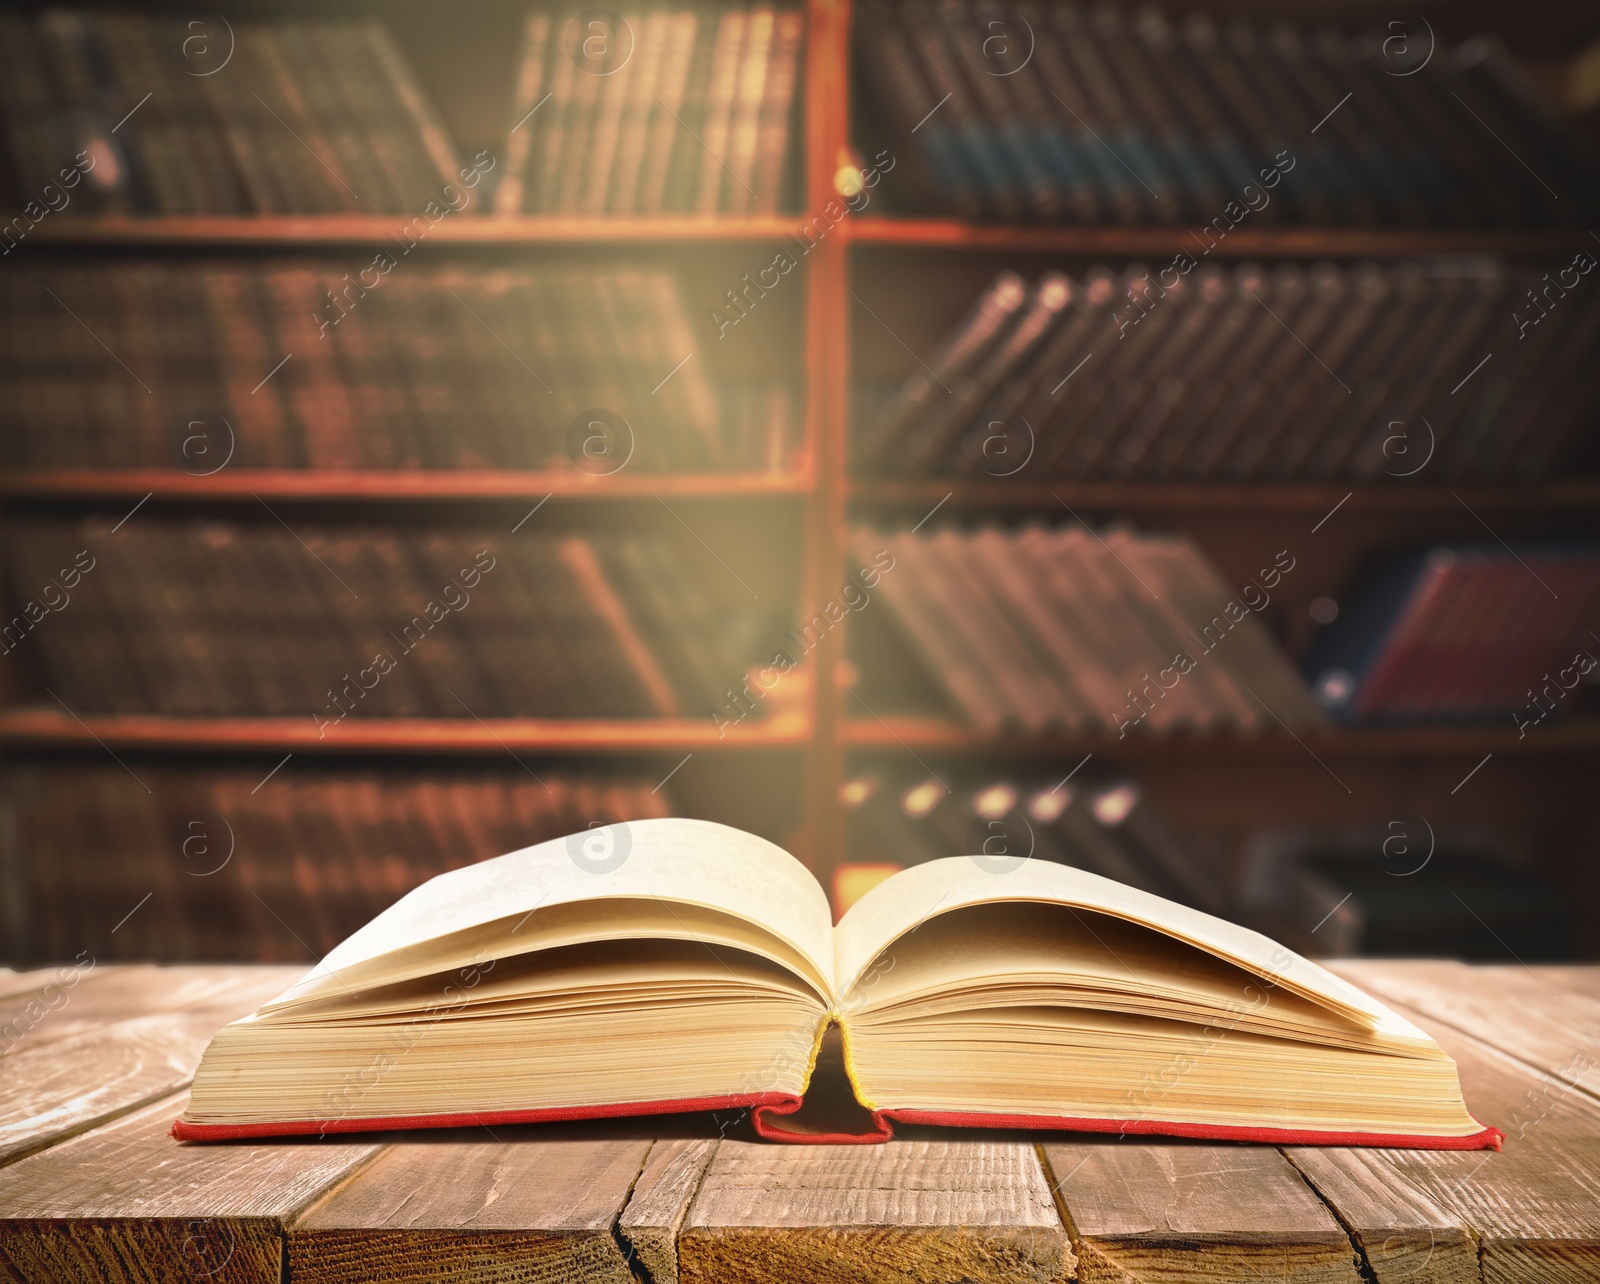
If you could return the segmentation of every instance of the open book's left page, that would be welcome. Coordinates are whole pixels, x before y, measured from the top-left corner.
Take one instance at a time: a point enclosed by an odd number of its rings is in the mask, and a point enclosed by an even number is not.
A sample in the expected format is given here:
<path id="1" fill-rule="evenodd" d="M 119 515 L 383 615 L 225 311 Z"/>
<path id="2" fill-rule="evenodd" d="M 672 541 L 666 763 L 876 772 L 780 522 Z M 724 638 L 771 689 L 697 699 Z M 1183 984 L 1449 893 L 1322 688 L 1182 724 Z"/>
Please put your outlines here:
<path id="1" fill-rule="evenodd" d="M 831 997 L 833 961 L 831 914 L 824 890 L 798 860 L 772 843 L 727 826 L 690 819 L 668 818 L 619 823 L 530 847 L 446 873 L 419 886 L 334 949 L 317 967 L 265 1010 L 323 999 L 453 966 L 456 954 L 495 956 L 568 943 L 568 939 L 709 938 L 765 954 L 803 974 L 827 1001 Z M 761 936 L 777 938 L 762 949 Z"/>

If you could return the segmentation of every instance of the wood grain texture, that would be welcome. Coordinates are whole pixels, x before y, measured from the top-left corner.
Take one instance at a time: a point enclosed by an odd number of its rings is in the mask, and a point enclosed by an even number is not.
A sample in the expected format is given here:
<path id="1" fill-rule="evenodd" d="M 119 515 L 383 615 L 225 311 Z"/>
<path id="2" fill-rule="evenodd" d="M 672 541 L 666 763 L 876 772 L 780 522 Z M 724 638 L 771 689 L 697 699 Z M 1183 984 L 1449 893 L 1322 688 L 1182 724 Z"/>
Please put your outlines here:
<path id="1" fill-rule="evenodd" d="M 370 1141 L 332 1139 L 314 1143 L 272 1142 L 210 1146 L 180 1145 L 166 1131 L 186 1102 L 180 1093 L 0 1170 L 0 1276 L 33 1284 L 168 1284 L 172 1281 L 212 1281 L 216 1284 L 279 1284 L 282 1273 L 281 1222 L 378 1150 Z"/>
<path id="2" fill-rule="evenodd" d="M 1536 970 L 1539 978 L 1553 989 L 1575 993 L 1600 1000 L 1600 965 L 1540 965 Z M 1485 971 L 1497 971 L 1507 970 L 1498 967 L 1487 967 Z"/>
<path id="3" fill-rule="evenodd" d="M 618 1224 L 618 1231 L 654 1284 L 679 1284 L 677 1237 L 719 1142 L 708 1138 L 675 1138 L 655 1141 Z"/>
<path id="4" fill-rule="evenodd" d="M 1378 963 L 1355 961 L 1334 965 L 1337 970 L 1384 1001 L 1402 1004 L 1425 1015 L 1423 1022 L 1442 1022 L 1508 1053 L 1534 1070 L 1558 1078 L 1600 1099 L 1600 998 L 1560 985 L 1537 970 L 1518 965 L 1483 967 L 1447 961 L 1405 960 Z"/>
<path id="5" fill-rule="evenodd" d="M 1035 1284 L 1070 1281 L 1076 1263 L 1033 1144 L 1023 1141 L 963 1137 L 949 1140 L 901 1140 L 882 1146 L 783 1146 L 724 1140 L 718 1145 L 679 1237 L 679 1267 L 682 1284 L 795 1284 L 864 1284 L 875 1281 L 940 1284 L 963 1280 Z"/>
<path id="6" fill-rule="evenodd" d="M 319 738 L 316 725 L 304 718 L 123 714 L 91 715 L 81 722 L 59 710 L 36 708 L 0 708 L 0 745 L 95 747 L 202 752 L 348 752 L 492 755 L 518 749 L 571 753 L 711 751 L 801 747 L 809 741 L 809 722 L 802 714 L 785 712 L 719 730 L 706 718 L 509 718 L 484 721 L 462 718 L 393 718 L 350 720 Z"/>
<path id="7" fill-rule="evenodd" d="M 0 967 L 0 999 L 7 999 L 15 995 L 24 994 L 43 987 L 56 979 L 61 969 L 48 967 L 20 971 L 5 967 Z"/>
<path id="8" fill-rule="evenodd" d="M 1070 1229 L 1082 1284 L 1188 1281 L 1290 1280 L 1307 1284 L 1358 1284 L 1361 1278 L 1349 1235 L 1279 1151 L 1264 1147 L 1133 1142 L 1093 1139 L 1082 1142 L 1043 1142 L 1042 1149 Z"/>
<path id="9" fill-rule="evenodd" d="M 1334 1212 L 1354 1241 L 1377 1284 L 1476 1284 L 1479 1278 L 1477 1241 L 1460 1217 L 1447 1210 L 1398 1173 L 1388 1158 L 1365 1149 L 1306 1147 L 1289 1149 L 1283 1153 Z"/>
<path id="10" fill-rule="evenodd" d="M 378 1279 L 386 1282 L 478 1281 L 633 1284 L 628 1258 L 612 1232 L 652 1145 L 648 1138 L 544 1139 L 549 1130 L 507 1128 L 501 1141 L 484 1130 L 412 1135 L 388 1148 L 371 1164 L 298 1218 L 288 1231 L 289 1272 L 296 1284 L 351 1284 Z"/>
<path id="11" fill-rule="evenodd" d="M 5 1076 L 0 1077 L 0 1164 L 4 1164 L 186 1087 L 218 1022 L 175 1013 L 149 1016 L 121 1022 L 35 1049 L 24 1049 L 4 1059 Z"/>
<path id="12" fill-rule="evenodd" d="M 100 965 L 77 973 L 76 984 L 68 979 L 75 974 L 72 968 L 46 970 L 42 983 L 27 991 L 0 1000 L 0 1057 L 34 1049 L 123 1020 L 163 1012 L 204 1013 L 214 1015 L 217 1027 L 247 1014 L 292 985 L 306 970 L 298 966 L 131 965 Z"/>
<path id="13" fill-rule="evenodd" d="M 1478 1243 L 1484 1284 L 1600 1280 L 1600 1106 L 1576 1085 L 1553 1074 L 1535 1072 L 1486 1043 L 1397 1003 L 1400 1012 L 1427 1028 L 1458 1065 L 1467 1105 L 1478 1117 L 1503 1129 L 1507 1135 L 1504 1152 L 1376 1151 L 1399 1175 L 1470 1229 Z"/>

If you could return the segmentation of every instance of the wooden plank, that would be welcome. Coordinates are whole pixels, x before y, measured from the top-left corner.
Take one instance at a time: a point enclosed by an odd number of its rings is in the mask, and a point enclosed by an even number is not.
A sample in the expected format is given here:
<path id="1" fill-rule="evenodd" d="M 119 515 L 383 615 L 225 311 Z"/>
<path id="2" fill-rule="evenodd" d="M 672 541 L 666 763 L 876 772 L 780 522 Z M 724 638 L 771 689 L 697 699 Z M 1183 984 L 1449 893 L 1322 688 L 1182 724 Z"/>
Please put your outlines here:
<path id="1" fill-rule="evenodd" d="M 679 1284 L 677 1237 L 719 1142 L 713 1138 L 675 1138 L 655 1141 L 618 1225 L 618 1233 L 655 1284 Z"/>
<path id="2" fill-rule="evenodd" d="M 804 495 L 811 487 L 810 476 L 796 472 L 595 475 L 578 470 L 445 469 L 290 469 L 240 468 L 197 477 L 175 468 L 101 469 L 97 468 L 0 470 L 0 497 L 26 499 L 139 498 L 148 493 L 158 499 L 214 503 L 251 501 L 254 496 L 291 501 L 461 502 L 543 500 L 647 500 L 656 495 L 685 498 L 726 498 Z"/>
<path id="3" fill-rule="evenodd" d="M 1306 748 L 1323 757 L 1376 760 L 1424 756 L 1470 757 L 1483 754 L 1539 756 L 1600 748 L 1600 717 L 1580 717 L 1552 726 L 1547 736 L 1518 738 L 1515 727 L 1481 726 L 1336 727 L 1293 737 L 1277 731 L 1259 733 L 1113 737 L 1102 735 L 1070 734 L 1029 735 L 1011 732 L 990 733 L 925 715 L 886 715 L 880 719 L 855 717 L 845 720 L 841 733 L 847 745 L 870 749 L 1046 756 L 1079 757 L 1087 753 L 1115 758 L 1168 759 L 1188 762 L 1225 756 L 1254 761 L 1299 756 L 1315 771 L 1317 762 L 1305 753 Z"/>
<path id="4" fill-rule="evenodd" d="M 1559 992 L 1571 993 L 1594 999 L 1600 999 L 1600 965 L 1538 965 L 1533 969 L 1542 983 Z M 1511 968 L 1519 965 L 1480 965 L 1481 971 L 1497 976 L 1510 972 Z"/>
<path id="5" fill-rule="evenodd" d="M 104 965 L 78 972 L 76 984 L 64 979 L 74 975 L 70 968 L 48 970 L 45 981 L 32 991 L 0 1000 L 0 1058 L 24 1049 L 32 1050 L 122 1020 L 166 1011 L 217 1014 L 219 1025 L 247 1014 L 294 983 L 306 971 L 302 966 Z"/>
<path id="6" fill-rule="evenodd" d="M 39 225 L 33 233 L 39 241 L 63 245 L 204 247 L 213 249 L 262 246 L 384 247 L 406 222 L 405 215 L 338 214 L 306 215 L 196 215 L 67 217 Z M 431 243 L 510 245 L 539 245 L 637 243 L 715 243 L 786 240 L 801 230 L 799 217 L 779 215 L 717 218 L 681 215 L 645 217 L 493 216 L 441 221 L 429 228 Z"/>
<path id="7" fill-rule="evenodd" d="M 222 1284 L 278 1284 L 282 1276 L 283 1221 L 379 1150 L 369 1141 L 335 1138 L 312 1142 L 271 1142 L 204 1146 L 176 1144 L 166 1132 L 187 1101 L 180 1093 L 0 1170 L 0 1277 L 36 1284 L 167 1284 L 171 1281 L 204 1280 Z"/>
<path id="8" fill-rule="evenodd" d="M 1193 239 L 1184 237 L 1182 227 L 1096 225 L 1016 227 L 942 219 L 873 217 L 850 220 L 841 227 L 852 243 L 923 249 L 1007 250 L 1013 253 L 1048 253 L 1088 257 L 1164 257 L 1181 252 L 1192 253 Z M 1248 257 L 1381 258 L 1445 254 L 1558 254 L 1584 248 L 1577 231 L 1530 229 L 1432 229 L 1266 226 L 1235 231 L 1212 249 L 1219 255 Z"/>
<path id="9" fill-rule="evenodd" d="M 24 1046 L 3 1061 L 7 1073 L 0 1081 L 0 1164 L 7 1163 L 187 1086 L 212 1035 L 225 1023 L 249 1012 L 279 989 L 281 977 L 258 975 L 253 981 L 241 982 L 232 1002 L 216 1007 L 150 1015 L 104 1025 L 42 1046 Z"/>
<path id="10" fill-rule="evenodd" d="M 1569 1080 L 1532 1070 L 1483 1041 L 1453 1029 L 1438 1018 L 1394 1002 L 1399 1011 L 1428 1030 L 1457 1063 L 1467 1104 L 1477 1117 L 1507 1132 L 1504 1152 L 1364 1151 L 1376 1179 L 1364 1187 L 1363 1197 L 1388 1209 L 1385 1199 L 1397 1182 L 1421 1195 L 1467 1229 L 1478 1245 L 1478 1262 L 1483 1282 L 1600 1280 L 1600 1106 Z M 1320 1191 L 1347 1219 L 1363 1220 L 1361 1204 L 1342 1204 L 1349 1192 L 1307 1170 Z M 1338 968 L 1354 977 L 1358 969 L 1341 964 Z"/>
<path id="11" fill-rule="evenodd" d="M 919 516 L 943 499 L 949 509 L 1060 509 L 1062 504 L 1096 513 L 1208 513 L 1242 509 L 1254 512 L 1323 514 L 1337 504 L 1342 514 L 1450 512 L 1466 502 L 1476 509 L 1539 511 L 1591 508 L 1600 503 L 1600 484 L 1591 479 L 1466 487 L 1369 485 L 1329 485 L 1312 483 L 1233 485 L 1214 483 L 1063 481 L 1038 483 L 1009 480 L 960 481 L 942 477 L 931 479 L 855 479 L 849 482 L 849 496 L 859 504 L 909 509 Z M 4 493 L 5 475 L 0 473 L 0 493 Z"/>
<path id="12" fill-rule="evenodd" d="M 296 1284 L 356 1284 L 373 1279 L 376 1262 L 386 1284 L 441 1281 L 516 1280 L 634 1283 L 627 1256 L 612 1232 L 652 1143 L 646 1138 L 549 1138 L 550 1129 L 508 1128 L 491 1137 L 482 1130 L 412 1135 L 386 1150 L 366 1168 L 297 1219 L 288 1231 L 289 1271 Z"/>
<path id="13" fill-rule="evenodd" d="M 1461 1218 L 1445 1209 L 1397 1172 L 1387 1157 L 1372 1151 L 1349 1148 L 1306 1147 L 1288 1149 L 1283 1153 L 1334 1210 L 1354 1241 L 1377 1284 L 1475 1284 L 1479 1279 L 1477 1242 Z"/>
<path id="14" fill-rule="evenodd" d="M 1076 1262 L 1032 1142 L 963 1137 L 949 1140 L 902 1139 L 888 1145 L 788 1147 L 728 1140 L 719 1143 L 678 1239 L 681 1284 L 739 1281 L 743 1284 L 871 1284 L 877 1280 L 909 1284 L 946 1284 L 961 1280 L 1036 1284 L 1070 1281 Z"/>
<path id="15" fill-rule="evenodd" d="M 462 754 L 495 755 L 518 749 L 572 753 L 716 751 L 803 747 L 809 740 L 809 719 L 801 712 L 786 712 L 718 730 L 708 718 L 598 719 L 574 718 L 509 718 L 480 721 L 463 718 L 392 718 L 350 719 L 321 738 L 310 719 L 289 717 L 175 716 L 152 714 L 93 715 L 81 721 L 58 709 L 14 708 L 0 711 L 0 744 L 121 748 L 151 750 L 178 749 L 237 752 L 273 751 Z"/>
<path id="16" fill-rule="evenodd" d="M 68 964 L 64 968 L 48 967 L 20 971 L 7 968 L 0 968 L 0 999 L 6 999 L 16 995 L 29 993 L 57 980 L 63 971 L 70 971 L 72 966 Z"/>
<path id="17" fill-rule="evenodd" d="M 1600 1062 L 1600 995 L 1591 996 L 1560 985 L 1542 969 L 1518 965 L 1485 967 L 1433 960 L 1348 960 L 1334 964 L 1336 970 L 1382 999 L 1426 1014 L 1426 1021 L 1443 1022 L 1509 1054 L 1538 1072 L 1556 1077 L 1600 1098 L 1600 1076 L 1594 1069 Z"/>
<path id="18" fill-rule="evenodd" d="M 160 1014 L 118 1023 L 34 1050 L 25 1050 L 5 1059 L 6 1076 L 0 1082 L 0 1164 L 8 1163 L 187 1086 L 212 1032 L 224 1022 L 197 1023 L 196 1018 Z"/>
<path id="19" fill-rule="evenodd" d="M 1095 1138 L 1081 1141 L 1045 1141 L 1042 1147 L 1070 1228 L 1082 1284 L 1143 1281 L 1275 1279 L 1308 1284 L 1358 1284 L 1361 1278 L 1349 1235 L 1279 1151 L 1263 1147 L 1132 1142 Z"/>

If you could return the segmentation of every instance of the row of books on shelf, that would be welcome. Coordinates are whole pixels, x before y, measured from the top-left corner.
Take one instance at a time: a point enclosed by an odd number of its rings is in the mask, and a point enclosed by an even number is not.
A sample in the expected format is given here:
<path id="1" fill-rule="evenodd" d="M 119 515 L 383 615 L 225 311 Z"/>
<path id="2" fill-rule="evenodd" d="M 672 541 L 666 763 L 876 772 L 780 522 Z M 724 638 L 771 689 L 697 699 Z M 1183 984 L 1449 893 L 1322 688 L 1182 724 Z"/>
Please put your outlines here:
<path id="1" fill-rule="evenodd" d="M 6 581 L 18 605 L 0 644 L 39 671 L 44 687 L 74 712 L 310 716 L 323 736 L 349 717 L 663 717 L 710 714 L 739 685 L 774 625 L 733 576 L 687 531 L 559 535 L 387 530 L 140 519 L 116 527 L 110 518 L 18 522 L 9 532 L 4 553 Z"/>
<path id="2" fill-rule="evenodd" d="M 1185 536 L 1034 526 L 1015 531 L 857 532 L 854 545 L 863 565 L 877 546 L 890 550 L 894 571 L 883 576 L 878 589 L 904 641 L 966 723 L 982 731 L 1077 732 L 1104 735 L 1237 732 L 1253 733 L 1284 725 L 1300 730 L 1326 721 L 1305 684 L 1246 603 L 1265 605 L 1296 559 L 1284 551 L 1243 591 L 1231 589 L 1204 553 Z"/>
<path id="3" fill-rule="evenodd" d="M 775 651 L 807 653 L 848 613 L 890 649 L 864 642 L 861 687 L 877 706 L 885 669 L 919 675 L 938 712 L 986 734 L 1078 734 L 1109 737 L 1300 732 L 1343 722 L 1512 719 L 1523 729 L 1581 709 L 1599 682 L 1600 549 L 1592 545 L 1440 545 L 1383 558 L 1366 572 L 1312 646 L 1303 675 L 1262 621 L 1298 560 L 1284 548 L 1236 587 L 1188 536 L 1080 526 L 852 533 L 853 550 L 873 586 L 784 634 L 781 609 L 761 603 L 689 533 L 662 530 L 538 535 L 259 524 L 92 518 L 16 521 L 4 547 L 9 603 L 0 643 L 73 713 L 310 716 L 324 735 L 350 717 L 725 717 Z M 776 702 L 753 701 L 757 718 Z"/>
<path id="4" fill-rule="evenodd" d="M 927 201 L 964 217 L 1011 221 L 1203 223 L 1224 234 L 1239 224 L 1577 225 L 1594 203 L 1592 173 L 1570 131 L 1497 41 L 1483 37 L 1445 48 L 1417 18 L 1355 39 L 1278 22 L 1269 28 L 1192 13 L 1177 21 L 1150 7 L 1133 14 L 1110 4 L 1087 10 L 1047 0 L 869 0 L 858 12 L 858 64 L 894 127 L 897 151 L 923 161 Z"/>
<path id="5" fill-rule="evenodd" d="M 438 873 L 592 827 L 674 814 L 670 790 L 637 778 L 495 768 L 320 768 L 303 772 L 293 763 L 265 779 L 272 763 L 250 768 L 186 768 L 138 762 L 135 776 L 114 764 L 21 767 L 10 772 L 0 798 L 5 822 L 0 834 L 0 933 L 8 940 L 7 958 L 67 959 L 86 951 L 99 959 L 299 961 L 318 958 L 407 892 Z"/>
<path id="6" fill-rule="evenodd" d="M 952 855 L 968 855 L 998 875 L 1034 858 L 1068 864 L 1209 912 L 1225 914 L 1229 905 L 1223 883 L 1202 865 L 1160 806 L 1138 783 L 1121 776 L 1092 772 L 1068 782 L 975 771 L 922 773 L 876 769 L 852 777 L 840 788 L 840 804 L 845 813 L 847 846 L 861 866 L 908 866 Z M 843 887 L 853 897 L 865 888 Z M 846 877 L 862 878 L 864 869 Z"/>
<path id="7" fill-rule="evenodd" d="M 33 764 L 12 770 L 0 794 L 0 923 L 10 961 L 67 959 L 87 951 L 98 959 L 298 961 L 318 957 L 418 885 L 442 872 L 559 837 L 676 813 L 670 787 L 631 776 L 504 768 L 302 766 L 196 767 L 137 761 L 128 769 L 112 763 Z M 1568 902 L 1505 838 L 1483 831 L 1442 832 L 1431 845 L 1398 843 L 1394 830 L 1264 831 L 1237 837 L 1186 832 L 1141 782 L 1092 765 L 1064 781 L 1044 770 L 1021 773 L 986 767 L 913 771 L 877 766 L 852 775 L 840 789 L 849 859 L 834 875 L 836 914 L 896 869 L 957 854 L 1000 876 L 1033 859 L 1075 866 L 1205 911 L 1259 924 L 1322 953 L 1426 954 L 1495 959 L 1508 947 L 1523 957 L 1560 957 L 1570 946 L 1574 926 Z M 607 859 L 610 834 L 577 843 L 570 856 L 579 866 Z"/>
<path id="8" fill-rule="evenodd" d="M 0 13 L 0 105 L 18 192 L 25 206 L 96 214 L 421 213 L 444 202 L 445 184 L 460 192 L 462 166 L 426 95 L 386 27 L 378 20 L 187 21 L 180 15 L 58 8 L 29 12 L 8 8 Z"/>
<path id="9" fill-rule="evenodd" d="M 1061 773 L 941 766 L 935 772 L 876 766 L 846 779 L 839 796 L 852 860 L 835 873 L 835 906 L 839 913 L 898 868 L 961 855 L 999 876 L 1033 859 L 1080 868 L 1195 908 L 1256 926 L 1322 955 L 1421 955 L 1509 961 L 1509 956 L 1558 959 L 1571 953 L 1575 925 L 1569 898 L 1526 860 L 1525 845 L 1504 834 L 1476 827 L 1412 834 L 1403 823 L 1373 829 L 1252 831 L 1239 835 L 1185 833 L 1146 786 L 1113 770 L 1064 766 Z"/>
<path id="10" fill-rule="evenodd" d="M 1389 555 L 1370 566 L 1311 648 L 1303 677 L 1259 619 L 1297 563 L 1287 549 L 1235 588 L 1187 536 L 1032 527 L 1013 531 L 858 534 L 858 555 L 882 545 L 892 552 L 896 567 L 879 586 L 903 651 L 916 656 L 950 711 L 981 732 L 1078 732 L 1116 736 L 1309 730 L 1341 722 L 1511 719 L 1523 730 L 1586 705 L 1600 680 L 1600 638 L 1589 632 L 1600 610 L 1600 550 L 1592 545 L 1437 545 L 1409 554 Z M 872 666 L 864 666 L 863 685 L 872 686 Z"/>
<path id="11" fill-rule="evenodd" d="M 758 3 L 716 9 L 656 8 L 624 17 L 594 9 L 576 17 L 541 10 L 528 15 L 515 91 L 505 173 L 494 193 L 494 212 L 599 215 L 681 213 L 749 215 L 777 213 L 782 201 L 804 25 L 802 12 Z"/>
<path id="12" fill-rule="evenodd" d="M 1479 259 L 1346 267 L 1242 264 L 1229 272 L 1189 259 L 1153 274 L 1140 264 L 1118 274 L 1099 266 L 1076 278 L 1052 271 L 1031 282 L 1008 270 L 999 274 L 898 390 L 863 388 L 868 409 L 857 436 L 857 459 L 869 472 L 970 477 L 1263 481 L 1347 479 L 1381 483 L 1442 476 L 1541 477 L 1559 470 L 1583 447 L 1600 398 L 1591 356 L 1600 335 L 1600 296 L 1567 297 L 1597 260 L 1584 254 L 1565 285 L 1559 270 Z"/>
<path id="13" fill-rule="evenodd" d="M 711 11 L 662 7 L 622 17 L 609 11 L 541 10 L 528 15 L 505 144 L 467 158 L 450 136 L 386 26 L 378 18 L 186 21 L 178 15 L 56 8 L 36 13 L 0 10 L 0 103 L 21 219 L 8 232 L 14 238 L 56 210 L 114 214 L 411 214 L 422 228 L 464 211 L 595 214 L 775 213 L 783 196 L 803 27 L 800 11 L 759 3 Z"/>
<path id="14" fill-rule="evenodd" d="M 1335 620 L 1317 638 L 1305 664 L 1319 703 L 1343 720 L 1513 716 L 1523 736 L 1547 718 L 1572 713 L 1600 684 L 1600 636 L 1592 630 L 1600 620 L 1600 546 L 1586 545 L 1435 545 L 1385 560 L 1349 595 Z"/>
<path id="15" fill-rule="evenodd" d="M 97 265 L 20 263 L 0 277 L 0 375 L 9 390 L 0 411 L 1 450 L 11 466 L 167 466 L 201 477 L 232 467 L 391 468 L 564 467 L 604 476 L 623 470 L 773 468 L 785 462 L 796 435 L 796 393 L 782 382 L 713 382 L 701 357 L 683 285 L 672 272 L 640 266 L 447 266 L 407 262 L 399 241 L 358 272 L 328 261 L 118 260 Z"/>

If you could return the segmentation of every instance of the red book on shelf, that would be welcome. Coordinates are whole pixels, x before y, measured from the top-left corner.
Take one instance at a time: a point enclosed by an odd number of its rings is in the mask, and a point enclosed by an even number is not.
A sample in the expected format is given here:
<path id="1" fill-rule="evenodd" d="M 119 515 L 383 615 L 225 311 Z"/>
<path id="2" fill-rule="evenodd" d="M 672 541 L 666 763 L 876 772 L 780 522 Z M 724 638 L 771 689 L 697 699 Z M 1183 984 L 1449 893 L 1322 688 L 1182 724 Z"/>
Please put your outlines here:
<path id="1" fill-rule="evenodd" d="M 285 994 L 219 1032 L 206 1050 L 174 1137 L 196 1141 L 750 1108 L 758 1135 L 788 1142 L 884 1142 L 896 1122 L 1168 1135 L 1267 1142 L 1459 1149 L 1498 1147 L 1503 1137 L 1467 1113 L 1453 1063 L 1423 1031 L 1337 976 L 1252 931 L 1085 871 L 1035 860 L 1003 874 L 964 856 L 912 866 L 871 889 L 834 925 L 825 892 L 798 860 L 764 840 L 708 821 L 657 819 L 611 823 L 450 872 L 422 885 L 345 941 Z"/>

